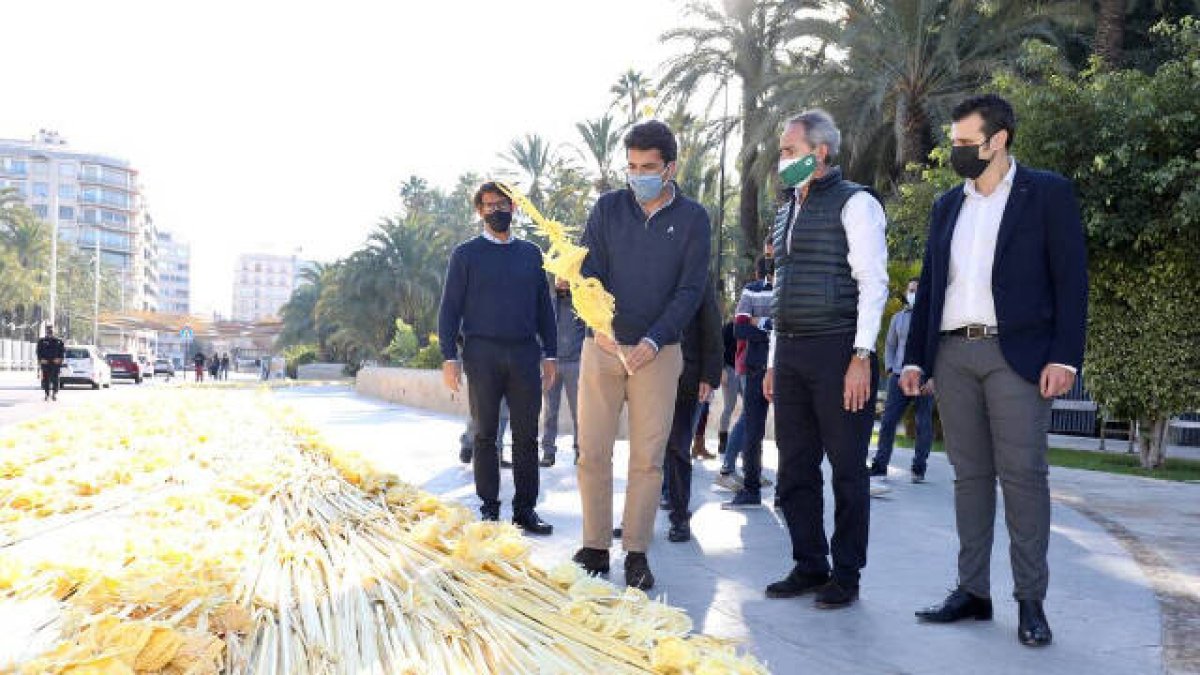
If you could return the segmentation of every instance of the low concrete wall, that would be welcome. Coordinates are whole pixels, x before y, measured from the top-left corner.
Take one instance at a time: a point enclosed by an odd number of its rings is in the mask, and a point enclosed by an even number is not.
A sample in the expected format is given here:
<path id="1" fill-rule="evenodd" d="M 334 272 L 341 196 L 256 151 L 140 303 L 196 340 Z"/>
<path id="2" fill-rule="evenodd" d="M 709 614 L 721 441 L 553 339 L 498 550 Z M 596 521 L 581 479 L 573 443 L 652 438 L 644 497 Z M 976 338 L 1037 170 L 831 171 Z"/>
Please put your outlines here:
<path id="1" fill-rule="evenodd" d="M 298 366 L 297 371 L 297 379 L 302 380 L 325 380 L 348 379 L 348 376 L 344 373 L 345 364 L 335 363 L 312 363 Z"/>
<path id="2" fill-rule="evenodd" d="M 356 380 L 356 391 L 361 394 L 420 409 L 466 418 L 468 414 L 467 391 L 465 385 L 459 394 L 450 393 L 443 385 L 440 371 L 381 367 L 365 367 L 358 372 Z M 725 404 L 722 393 L 718 391 L 711 404 L 706 436 L 715 439 L 718 434 L 720 416 Z M 569 409 L 565 399 L 560 407 L 559 434 L 564 435 L 570 434 L 572 429 Z M 618 438 L 626 439 L 628 435 L 626 414 L 622 414 Z M 773 439 L 773 414 L 768 416 L 767 427 L 767 438 Z M 740 399 L 731 422 L 731 428 L 740 414 Z"/>

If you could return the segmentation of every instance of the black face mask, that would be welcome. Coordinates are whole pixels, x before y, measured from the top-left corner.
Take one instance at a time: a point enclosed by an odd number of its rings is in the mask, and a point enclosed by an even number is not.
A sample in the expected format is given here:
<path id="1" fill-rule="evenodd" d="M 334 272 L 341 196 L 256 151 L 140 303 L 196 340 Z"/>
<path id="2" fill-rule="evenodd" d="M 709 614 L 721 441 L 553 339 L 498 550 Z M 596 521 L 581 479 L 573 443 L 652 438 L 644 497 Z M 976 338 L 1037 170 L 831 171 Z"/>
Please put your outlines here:
<path id="1" fill-rule="evenodd" d="M 512 219 L 512 213 L 508 211 L 494 211 L 485 215 L 484 219 L 488 226 L 494 231 L 498 233 L 503 233 L 508 231 L 510 227 Z"/>
<path id="2" fill-rule="evenodd" d="M 991 159 L 983 159 L 979 157 L 979 152 L 984 144 L 979 145 L 957 146 L 952 146 L 950 161 L 953 169 L 961 178 L 975 180 L 983 173 L 990 164 Z"/>

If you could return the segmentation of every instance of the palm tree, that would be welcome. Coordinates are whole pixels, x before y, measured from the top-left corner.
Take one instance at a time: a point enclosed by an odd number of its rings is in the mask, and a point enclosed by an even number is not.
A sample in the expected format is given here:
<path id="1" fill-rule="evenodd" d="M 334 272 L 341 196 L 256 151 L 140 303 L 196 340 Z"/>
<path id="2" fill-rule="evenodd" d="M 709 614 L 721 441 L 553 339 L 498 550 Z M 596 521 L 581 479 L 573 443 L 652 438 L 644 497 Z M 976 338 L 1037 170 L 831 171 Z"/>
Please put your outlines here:
<path id="1" fill-rule="evenodd" d="M 612 189 L 613 162 L 618 152 L 622 138 L 620 129 L 616 128 L 612 116 L 607 114 L 594 120 L 587 120 L 575 125 L 583 141 L 584 147 L 595 165 L 598 177 L 595 183 L 597 191 L 606 192 Z"/>
<path id="2" fill-rule="evenodd" d="M 401 186 L 399 191 L 406 213 L 416 213 L 424 211 L 429 205 L 430 190 L 427 180 L 413 174 Z"/>
<path id="3" fill-rule="evenodd" d="M 555 158 L 548 141 L 538 134 L 527 134 L 522 138 L 514 139 L 510 144 L 508 152 L 500 156 L 523 174 L 528 186 L 527 195 L 532 202 L 540 208 L 543 202 L 544 193 L 543 188 L 544 179 L 553 163 Z"/>
<path id="4" fill-rule="evenodd" d="M 1099 0 L 1096 15 L 1094 42 L 1095 52 L 1106 66 L 1110 68 L 1116 68 L 1120 66 L 1123 42 L 1124 26 L 1127 0 Z"/>
<path id="5" fill-rule="evenodd" d="M 736 122 L 741 130 L 741 147 L 738 158 L 739 176 L 739 225 L 749 249 L 761 240 L 759 205 L 763 176 L 756 170 L 762 149 L 763 121 L 768 112 L 763 104 L 801 36 L 796 15 L 803 10 L 818 8 L 820 0 L 725 0 L 722 10 L 699 1 L 689 4 L 684 12 L 696 25 L 677 28 L 664 33 L 659 39 L 665 43 L 682 43 L 678 54 L 667 60 L 661 84 L 667 99 L 686 99 L 705 84 L 716 89 L 734 84 L 740 88 L 740 108 Z"/>
<path id="6" fill-rule="evenodd" d="M 983 84 L 1002 66 L 1011 62 L 1026 39 L 1056 40 L 1055 25 L 1072 20 L 1077 13 L 1070 4 L 1030 3 L 1019 0 L 994 0 L 986 4 L 967 0 L 842 0 L 843 13 L 835 18 L 806 20 L 804 30 L 835 43 L 847 53 L 845 59 L 827 60 L 814 72 L 799 73 L 774 101 L 779 106 L 809 107 L 815 102 L 829 107 L 842 126 L 848 173 L 857 178 L 879 184 L 894 180 L 911 164 L 927 164 L 939 125 L 949 120 L 950 107 Z"/>
<path id="7" fill-rule="evenodd" d="M 0 189 L 0 257 L 0 275 L 5 278 L 0 286 L 4 291 L 0 296 L 0 310 L 14 310 L 20 307 L 28 308 L 44 299 L 47 285 L 51 236 L 49 228 L 33 214 L 13 188 Z"/>
<path id="8" fill-rule="evenodd" d="M 627 126 L 631 126 L 637 123 L 643 116 L 646 101 L 654 97 L 655 93 L 650 87 L 650 80 L 641 73 L 631 68 L 620 76 L 616 84 L 611 87 L 610 91 L 614 96 L 613 107 L 628 104 L 628 118 Z"/>

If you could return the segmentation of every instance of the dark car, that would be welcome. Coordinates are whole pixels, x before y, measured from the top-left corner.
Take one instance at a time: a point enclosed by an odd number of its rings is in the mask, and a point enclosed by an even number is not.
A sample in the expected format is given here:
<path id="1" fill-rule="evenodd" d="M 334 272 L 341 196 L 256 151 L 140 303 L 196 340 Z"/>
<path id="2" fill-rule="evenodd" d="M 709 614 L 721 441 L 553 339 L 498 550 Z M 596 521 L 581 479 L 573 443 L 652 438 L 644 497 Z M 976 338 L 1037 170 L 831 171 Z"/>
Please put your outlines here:
<path id="1" fill-rule="evenodd" d="M 110 353 L 104 358 L 110 367 L 113 379 L 125 379 L 132 380 L 137 384 L 141 384 L 142 380 L 141 366 L 131 354 L 125 353 Z"/>

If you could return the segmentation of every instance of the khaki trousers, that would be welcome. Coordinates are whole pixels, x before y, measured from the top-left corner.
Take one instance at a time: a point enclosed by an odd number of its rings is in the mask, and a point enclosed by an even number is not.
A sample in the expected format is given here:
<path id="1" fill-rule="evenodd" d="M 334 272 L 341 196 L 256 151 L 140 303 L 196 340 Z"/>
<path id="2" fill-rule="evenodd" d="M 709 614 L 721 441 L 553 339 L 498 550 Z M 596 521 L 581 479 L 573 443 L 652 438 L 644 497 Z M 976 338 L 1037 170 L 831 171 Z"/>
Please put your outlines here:
<path id="1" fill-rule="evenodd" d="M 623 524 L 623 544 L 626 551 L 646 552 L 651 542 L 655 518 L 661 494 L 663 460 L 671 426 L 678 384 L 683 366 L 682 353 L 679 344 L 663 346 L 655 359 L 631 376 L 627 374 L 619 358 L 604 351 L 590 338 L 584 342 L 581 359 L 578 399 L 579 445 L 578 482 L 583 504 L 583 547 L 608 550 L 612 543 L 613 515 L 613 468 L 612 455 L 622 409 L 628 401 L 630 450 Z"/>

